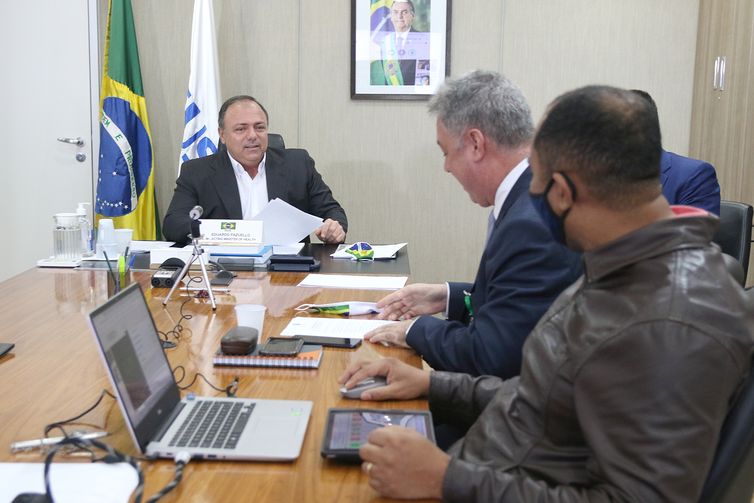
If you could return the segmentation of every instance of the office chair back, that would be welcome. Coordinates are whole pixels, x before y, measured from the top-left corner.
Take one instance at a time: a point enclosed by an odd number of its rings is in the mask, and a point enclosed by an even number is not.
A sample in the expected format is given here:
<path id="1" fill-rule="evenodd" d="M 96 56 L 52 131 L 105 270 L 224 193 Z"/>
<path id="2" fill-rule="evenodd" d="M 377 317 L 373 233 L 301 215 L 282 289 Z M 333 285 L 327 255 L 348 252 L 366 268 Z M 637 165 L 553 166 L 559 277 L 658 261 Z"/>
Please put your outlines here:
<path id="1" fill-rule="evenodd" d="M 720 216 L 720 225 L 713 239 L 721 248 L 723 252 L 734 257 L 742 264 L 745 278 L 748 273 L 748 269 L 751 245 L 753 209 L 751 205 L 732 201 L 721 201 Z"/>
<path id="2" fill-rule="evenodd" d="M 733 279 L 741 286 L 745 286 L 746 277 L 742 266 L 740 262 L 731 256 L 725 253 L 721 253 L 727 270 Z"/>
<path id="3" fill-rule="evenodd" d="M 268 133 L 268 148 L 276 149 L 281 150 L 285 149 L 285 144 L 282 135 L 274 133 Z"/>
<path id="4" fill-rule="evenodd" d="M 699 503 L 750 503 L 752 499 L 752 492 L 754 488 L 754 451 L 754 372 L 751 372 L 746 380 L 734 406 L 728 414 L 724 422 L 712 466 L 704 485 Z"/>

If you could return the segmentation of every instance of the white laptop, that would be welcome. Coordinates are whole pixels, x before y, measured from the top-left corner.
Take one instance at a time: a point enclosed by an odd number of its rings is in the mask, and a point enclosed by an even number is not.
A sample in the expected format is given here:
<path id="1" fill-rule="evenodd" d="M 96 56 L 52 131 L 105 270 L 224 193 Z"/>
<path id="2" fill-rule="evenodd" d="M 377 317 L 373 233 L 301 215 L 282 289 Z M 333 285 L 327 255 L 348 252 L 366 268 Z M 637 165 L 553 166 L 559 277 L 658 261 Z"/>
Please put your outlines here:
<path id="1" fill-rule="evenodd" d="M 142 454 L 159 457 L 172 457 L 183 450 L 194 458 L 278 461 L 293 461 L 299 456 L 311 412 L 312 401 L 304 401 L 198 397 L 182 400 L 145 299 L 138 283 L 134 283 L 90 313 L 89 320 L 131 435 Z"/>

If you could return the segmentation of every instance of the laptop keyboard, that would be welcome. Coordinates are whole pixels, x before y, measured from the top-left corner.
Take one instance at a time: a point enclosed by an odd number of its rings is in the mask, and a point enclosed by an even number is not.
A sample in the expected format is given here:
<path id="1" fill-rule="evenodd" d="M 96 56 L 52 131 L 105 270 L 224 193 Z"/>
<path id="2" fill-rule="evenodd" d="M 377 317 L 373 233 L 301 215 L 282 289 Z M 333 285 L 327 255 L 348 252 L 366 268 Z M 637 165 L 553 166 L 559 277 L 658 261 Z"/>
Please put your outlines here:
<path id="1" fill-rule="evenodd" d="M 168 444 L 172 447 L 191 447 L 225 449 L 235 449 L 254 408 L 254 404 L 250 404 L 234 401 L 217 401 L 197 400 L 191 412 Z"/>

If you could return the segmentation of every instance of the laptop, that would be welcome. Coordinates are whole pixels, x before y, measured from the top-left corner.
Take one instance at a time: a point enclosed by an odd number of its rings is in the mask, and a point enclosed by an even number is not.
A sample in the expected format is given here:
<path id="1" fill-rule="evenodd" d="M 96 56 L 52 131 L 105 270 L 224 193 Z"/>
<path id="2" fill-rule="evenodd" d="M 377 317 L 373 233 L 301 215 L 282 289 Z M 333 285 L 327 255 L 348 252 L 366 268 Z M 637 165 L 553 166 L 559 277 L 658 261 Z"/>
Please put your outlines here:
<path id="1" fill-rule="evenodd" d="M 181 399 L 180 392 L 162 347 L 154 322 L 139 284 L 135 282 L 89 314 L 89 321 L 130 433 L 140 452 L 148 456 L 173 458 L 178 452 L 187 452 L 192 458 L 271 461 L 293 461 L 299 456 L 312 408 L 312 401 L 270 400 L 233 398 L 193 397 Z"/>

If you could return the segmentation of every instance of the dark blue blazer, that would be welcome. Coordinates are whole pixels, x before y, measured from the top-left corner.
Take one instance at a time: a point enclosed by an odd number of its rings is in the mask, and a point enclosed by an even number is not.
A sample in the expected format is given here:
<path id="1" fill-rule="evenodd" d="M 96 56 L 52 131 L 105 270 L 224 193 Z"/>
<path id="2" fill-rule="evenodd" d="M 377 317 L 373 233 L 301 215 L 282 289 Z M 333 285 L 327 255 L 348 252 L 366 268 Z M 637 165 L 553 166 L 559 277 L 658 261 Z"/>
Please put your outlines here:
<path id="1" fill-rule="evenodd" d="M 474 284 L 450 283 L 450 296 L 448 321 L 428 316 L 421 316 L 408 331 L 407 341 L 434 369 L 461 372 L 477 375 L 487 374 L 507 378 L 518 375 L 520 371 L 522 344 L 540 318 L 559 294 L 580 276 L 582 269 L 581 257 L 554 241 L 532 204 L 528 194 L 531 172 L 527 167 L 506 198 L 482 257 Z M 464 289 L 472 292 L 471 301 L 474 317 L 470 317 L 464 302 Z"/>
<path id="2" fill-rule="evenodd" d="M 661 181 L 663 194 L 670 204 L 677 205 L 686 205 L 704 209 L 719 216 L 720 212 L 720 189 L 714 167 L 710 164 L 704 161 L 688 158 L 671 152 L 663 151 L 661 159 Z"/>

